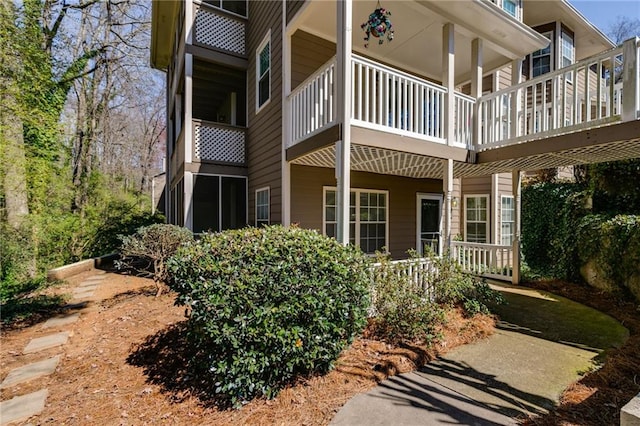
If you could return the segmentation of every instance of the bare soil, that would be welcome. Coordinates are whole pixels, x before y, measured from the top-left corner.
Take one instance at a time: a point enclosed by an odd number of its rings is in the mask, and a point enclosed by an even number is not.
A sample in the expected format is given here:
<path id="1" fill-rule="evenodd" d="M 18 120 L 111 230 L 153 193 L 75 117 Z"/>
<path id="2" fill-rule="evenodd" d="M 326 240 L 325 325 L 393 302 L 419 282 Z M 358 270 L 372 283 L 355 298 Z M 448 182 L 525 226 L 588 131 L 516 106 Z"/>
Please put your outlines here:
<path id="1" fill-rule="evenodd" d="M 151 280 L 110 273 L 86 305 L 63 311 L 83 313 L 76 323 L 56 329 L 42 329 L 42 322 L 59 311 L 42 312 L 21 323 L 15 323 L 3 329 L 0 374 L 4 378 L 10 370 L 52 356 L 62 354 L 61 362 L 53 375 L 34 380 L 0 391 L 2 401 L 47 387 L 49 392 L 44 412 L 22 424 L 92 425 L 184 424 L 327 425 L 340 407 L 356 394 L 368 390 L 389 376 L 413 370 L 452 348 L 490 335 L 494 328 L 494 319 L 486 315 L 467 319 L 457 310 L 450 311 L 440 342 L 431 347 L 415 345 L 392 345 L 364 336 L 358 339 L 341 355 L 334 370 L 326 375 L 304 378 L 284 390 L 273 400 L 255 400 L 238 410 L 224 410 L 216 407 L 215 401 L 208 400 L 197 378 L 190 377 L 185 367 L 189 349 L 184 339 L 185 321 L 184 308 L 174 306 L 175 295 L 170 293 L 155 297 L 156 289 Z M 23 355 L 22 351 L 30 339 L 59 331 L 68 331 L 72 333 L 67 345 L 33 354 Z M 79 275 L 47 291 L 66 294 L 94 272 Z"/>

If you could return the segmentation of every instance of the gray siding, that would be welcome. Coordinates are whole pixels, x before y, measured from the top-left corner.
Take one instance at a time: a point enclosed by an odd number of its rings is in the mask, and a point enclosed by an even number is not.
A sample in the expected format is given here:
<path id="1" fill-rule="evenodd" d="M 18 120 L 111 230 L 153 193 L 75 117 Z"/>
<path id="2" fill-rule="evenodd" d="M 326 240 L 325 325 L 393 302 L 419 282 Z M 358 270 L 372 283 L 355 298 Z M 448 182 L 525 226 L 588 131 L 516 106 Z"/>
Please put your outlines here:
<path id="1" fill-rule="evenodd" d="M 292 19 L 295 15 L 300 9 L 305 2 L 305 0 L 286 0 L 287 2 L 286 6 L 287 20 L 287 24 L 289 24 Z"/>
<path id="2" fill-rule="evenodd" d="M 298 29 L 292 37 L 292 62 L 291 66 L 292 76 L 292 90 L 318 69 L 332 57 L 336 54 L 336 49 L 335 44 L 331 42 Z"/>
<path id="3" fill-rule="evenodd" d="M 351 172 L 351 188 L 385 190 L 389 191 L 388 199 L 389 211 L 389 249 L 394 258 L 406 257 L 406 250 L 415 248 L 416 238 L 416 201 L 418 193 L 433 193 L 442 194 L 442 184 L 441 180 L 425 179 L 414 179 L 401 177 L 360 172 Z M 323 205 L 323 186 L 336 186 L 335 173 L 333 169 L 292 165 L 292 196 L 291 217 L 292 223 L 296 223 L 305 228 L 315 229 L 322 232 Z"/>
<path id="4" fill-rule="evenodd" d="M 247 83 L 248 89 L 248 151 L 247 155 L 249 175 L 249 224 L 253 224 L 255 220 L 255 189 L 270 186 L 271 194 L 270 216 L 272 223 L 281 223 L 281 192 L 282 118 L 282 87 L 281 83 L 282 63 L 282 3 L 278 1 L 250 1 L 249 6 L 249 16 L 254 18 L 249 20 L 248 27 L 248 58 L 249 62 Z M 271 90 L 269 103 L 256 114 L 256 50 L 269 30 L 271 30 Z"/>

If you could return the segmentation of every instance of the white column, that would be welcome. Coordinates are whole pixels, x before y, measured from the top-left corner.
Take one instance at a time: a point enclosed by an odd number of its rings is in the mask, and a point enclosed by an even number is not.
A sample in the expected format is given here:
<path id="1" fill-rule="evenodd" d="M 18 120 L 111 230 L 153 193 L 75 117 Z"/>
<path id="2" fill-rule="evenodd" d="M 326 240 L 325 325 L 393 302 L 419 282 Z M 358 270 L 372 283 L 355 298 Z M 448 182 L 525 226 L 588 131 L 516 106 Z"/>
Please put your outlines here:
<path id="1" fill-rule="evenodd" d="M 445 252 L 450 252 L 451 247 L 452 211 L 453 176 L 453 159 L 443 160 L 443 181 L 444 203 L 444 221 L 443 232 L 444 248 Z"/>
<path id="2" fill-rule="evenodd" d="M 623 56 L 624 60 L 623 71 L 622 118 L 623 121 L 629 121 L 638 119 L 638 111 L 640 111 L 640 57 L 638 45 L 640 38 L 636 37 L 628 40 L 623 43 Z"/>
<path id="3" fill-rule="evenodd" d="M 192 121 L 193 117 L 192 105 L 193 103 L 193 54 L 185 54 L 185 68 L 184 109 L 183 113 L 184 117 L 183 127 L 185 144 L 184 145 L 184 163 L 191 163 L 192 161 L 193 131 L 192 133 L 193 125 Z"/>
<path id="4" fill-rule="evenodd" d="M 455 71 L 454 24 L 449 22 L 443 26 L 443 54 L 442 61 L 443 67 L 442 84 L 447 90 L 445 97 L 444 114 L 445 132 L 444 136 L 450 146 L 454 141 L 454 107 L 455 97 L 454 99 Z"/>
<path id="5" fill-rule="evenodd" d="M 184 197 L 183 204 L 184 211 L 183 213 L 184 223 L 184 227 L 188 229 L 193 231 L 193 203 L 192 205 L 194 185 L 193 176 L 192 172 L 185 171 L 183 178 L 183 193 Z"/>
<path id="6" fill-rule="evenodd" d="M 337 117 L 341 124 L 342 140 L 336 143 L 337 212 L 337 239 L 345 245 L 349 243 L 349 227 L 350 217 L 349 213 L 350 191 L 350 148 L 351 142 L 350 133 L 351 77 L 352 21 L 352 0 L 337 0 L 337 65 L 336 69 L 337 89 Z"/>
<path id="7" fill-rule="evenodd" d="M 282 35 L 283 39 L 282 50 L 283 63 L 282 70 L 282 126 L 283 136 L 282 140 L 281 173 L 281 196 L 282 200 L 281 209 L 281 222 L 283 226 L 289 226 L 291 222 L 291 169 L 286 157 L 286 152 L 291 136 L 291 109 L 289 95 L 291 92 L 291 34 L 287 31 L 286 18 L 286 1 L 282 1 Z"/>
<path id="8" fill-rule="evenodd" d="M 510 103 L 511 116 L 510 121 L 511 119 L 510 137 L 513 138 L 521 136 L 520 131 L 523 127 L 520 122 L 522 98 L 522 90 L 518 90 L 511 98 Z M 517 59 L 512 61 L 511 85 L 514 86 L 522 82 L 522 68 L 523 60 Z"/>
<path id="9" fill-rule="evenodd" d="M 518 284 L 520 281 L 520 263 L 521 259 L 520 246 L 521 230 L 520 232 L 521 224 L 521 174 L 520 170 L 514 170 L 512 173 L 512 191 L 514 198 L 514 229 L 513 252 L 512 279 L 512 284 Z"/>
<path id="10" fill-rule="evenodd" d="M 480 108 L 480 103 L 477 101 L 482 97 L 483 89 L 482 85 L 483 75 L 483 41 L 480 39 L 474 39 L 472 43 L 471 96 L 476 99 L 473 109 L 473 119 L 472 144 L 477 147 L 480 143 L 481 131 Z"/>

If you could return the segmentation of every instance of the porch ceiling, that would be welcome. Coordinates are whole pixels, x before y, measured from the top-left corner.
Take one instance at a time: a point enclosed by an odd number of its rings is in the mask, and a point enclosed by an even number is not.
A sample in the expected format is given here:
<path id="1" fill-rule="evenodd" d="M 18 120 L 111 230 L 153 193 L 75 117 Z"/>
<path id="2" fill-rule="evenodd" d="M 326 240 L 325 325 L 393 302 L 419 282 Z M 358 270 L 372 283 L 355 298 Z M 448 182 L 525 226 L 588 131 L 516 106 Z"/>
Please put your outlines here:
<path id="1" fill-rule="evenodd" d="M 454 161 L 454 178 L 484 176 L 516 170 L 535 170 L 636 158 L 640 158 L 640 130 L 640 121 L 635 121 L 570 135 L 565 135 L 477 153 L 477 163 Z M 443 159 L 435 157 L 352 143 L 351 148 L 351 170 L 416 178 L 443 179 Z M 335 145 L 332 144 L 306 154 L 293 160 L 293 164 L 330 168 L 335 168 Z"/>
<path id="2" fill-rule="evenodd" d="M 455 62 L 456 85 L 465 82 L 470 78 L 471 41 L 475 38 L 482 38 L 485 42 L 483 58 L 486 71 L 500 67 L 543 46 L 545 41 L 540 35 L 523 24 L 510 17 L 486 0 L 447 2 L 444 7 L 437 1 L 426 0 L 414 1 L 388 1 L 382 5 L 393 13 L 391 17 L 395 32 L 394 41 L 378 45 L 378 39 L 371 37 L 368 49 L 364 47 L 364 31 L 359 27 L 376 7 L 376 0 L 358 0 L 353 2 L 353 51 L 384 63 L 390 64 L 437 81 L 442 80 L 442 27 L 446 22 L 456 23 L 455 42 L 456 57 Z M 336 42 L 336 1 L 315 1 L 309 3 L 296 24 L 298 28 L 332 42 Z"/>

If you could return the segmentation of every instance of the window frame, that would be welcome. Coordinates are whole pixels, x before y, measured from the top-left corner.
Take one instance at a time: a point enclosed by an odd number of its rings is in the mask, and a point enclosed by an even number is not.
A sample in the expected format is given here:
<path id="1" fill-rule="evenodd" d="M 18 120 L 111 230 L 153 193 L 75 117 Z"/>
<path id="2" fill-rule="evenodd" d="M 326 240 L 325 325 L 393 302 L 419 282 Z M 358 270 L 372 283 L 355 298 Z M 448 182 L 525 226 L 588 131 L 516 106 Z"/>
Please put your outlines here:
<path id="1" fill-rule="evenodd" d="M 267 187 L 259 188 L 255 190 L 255 226 L 257 227 L 266 226 L 270 225 L 270 205 L 271 201 L 270 196 L 270 188 L 268 185 Z M 259 204 L 258 199 L 259 201 L 259 193 L 264 193 L 265 191 L 267 194 L 267 200 L 266 204 Z M 259 218 L 259 207 L 266 207 L 267 216 L 266 219 L 262 218 Z"/>
<path id="2" fill-rule="evenodd" d="M 269 104 L 271 100 L 271 91 L 272 87 L 271 82 L 272 57 L 271 42 L 271 30 L 269 29 L 267 33 L 257 48 L 255 57 L 256 61 L 256 66 L 255 70 L 256 74 L 256 115 Z M 261 66 L 260 58 L 262 53 L 267 46 L 269 47 L 269 64 L 267 69 L 264 73 L 260 74 L 260 64 Z M 268 84 L 268 95 L 267 99 L 260 103 L 260 86 L 261 80 L 266 76 Z"/>
<path id="3" fill-rule="evenodd" d="M 560 61 L 559 68 L 564 68 L 573 65 L 575 62 L 575 36 L 571 34 L 566 30 L 562 28 L 560 38 Z M 570 39 L 570 56 L 565 56 L 565 41 Z M 573 73 L 568 71 L 565 75 L 565 80 L 569 83 L 573 83 Z M 569 63 L 568 65 L 565 65 L 565 59 L 568 59 Z"/>
<path id="4" fill-rule="evenodd" d="M 390 208 L 389 199 L 389 191 L 365 188 L 350 188 L 350 199 L 352 194 L 355 194 L 355 205 L 351 206 L 355 211 L 355 220 L 352 221 L 350 216 L 350 225 L 354 225 L 355 232 L 350 237 L 351 243 L 355 244 L 357 247 L 361 247 L 361 241 L 360 224 L 379 224 L 384 223 L 385 229 L 385 243 L 383 246 L 385 252 L 389 252 L 389 212 Z M 360 193 L 375 194 L 383 194 L 385 197 L 385 213 L 384 222 L 379 220 L 375 221 L 361 221 L 360 216 Z M 331 221 L 327 221 L 327 205 L 326 200 L 328 191 L 333 191 L 336 195 L 336 208 L 337 206 L 337 188 L 332 186 L 323 186 L 322 197 L 322 234 L 326 236 L 327 224 L 337 224 L 337 209 L 336 212 L 336 220 Z M 371 256 L 376 253 L 370 253 L 364 252 Z"/>
<path id="5" fill-rule="evenodd" d="M 532 79 L 537 77 L 554 71 L 554 67 L 555 63 L 554 58 L 554 38 L 553 31 L 546 31 L 540 34 L 549 40 L 549 52 L 543 55 L 537 53 L 544 51 L 546 49 L 544 48 L 531 53 L 530 58 L 530 74 Z M 534 59 L 544 57 L 549 55 L 549 71 L 534 75 Z"/>
<path id="6" fill-rule="evenodd" d="M 512 245 L 515 238 L 515 199 L 513 195 L 501 195 L 500 212 L 500 241 L 501 245 Z M 512 215 L 511 220 L 505 222 L 505 211 L 505 207 L 504 203 L 507 199 L 511 200 L 511 207 Z M 505 235 L 503 231 L 505 224 L 510 224 L 511 230 L 510 234 L 509 242 L 505 243 Z"/>
<path id="7" fill-rule="evenodd" d="M 193 204 L 193 197 L 198 176 L 218 177 L 218 229 L 222 232 L 223 219 L 222 215 L 223 185 L 222 178 L 231 178 L 240 180 L 244 180 L 245 204 L 244 219 L 245 227 L 248 222 L 249 204 L 248 200 L 249 190 L 249 179 L 245 176 L 223 174 L 209 173 L 193 173 L 192 175 L 191 188 L 190 215 L 190 227 L 193 232 L 193 216 L 195 213 L 195 208 Z M 186 224 L 186 217 L 185 222 Z"/>
<path id="8" fill-rule="evenodd" d="M 481 243 L 486 244 L 490 242 L 490 219 L 491 213 L 490 198 L 490 194 L 464 194 L 464 242 Z M 468 208 L 468 200 L 471 198 L 484 198 L 486 205 L 485 209 L 486 213 L 486 217 L 484 221 L 475 220 L 471 222 L 469 221 Z M 485 223 L 485 241 L 469 241 L 469 235 L 467 227 L 469 223 Z"/>

